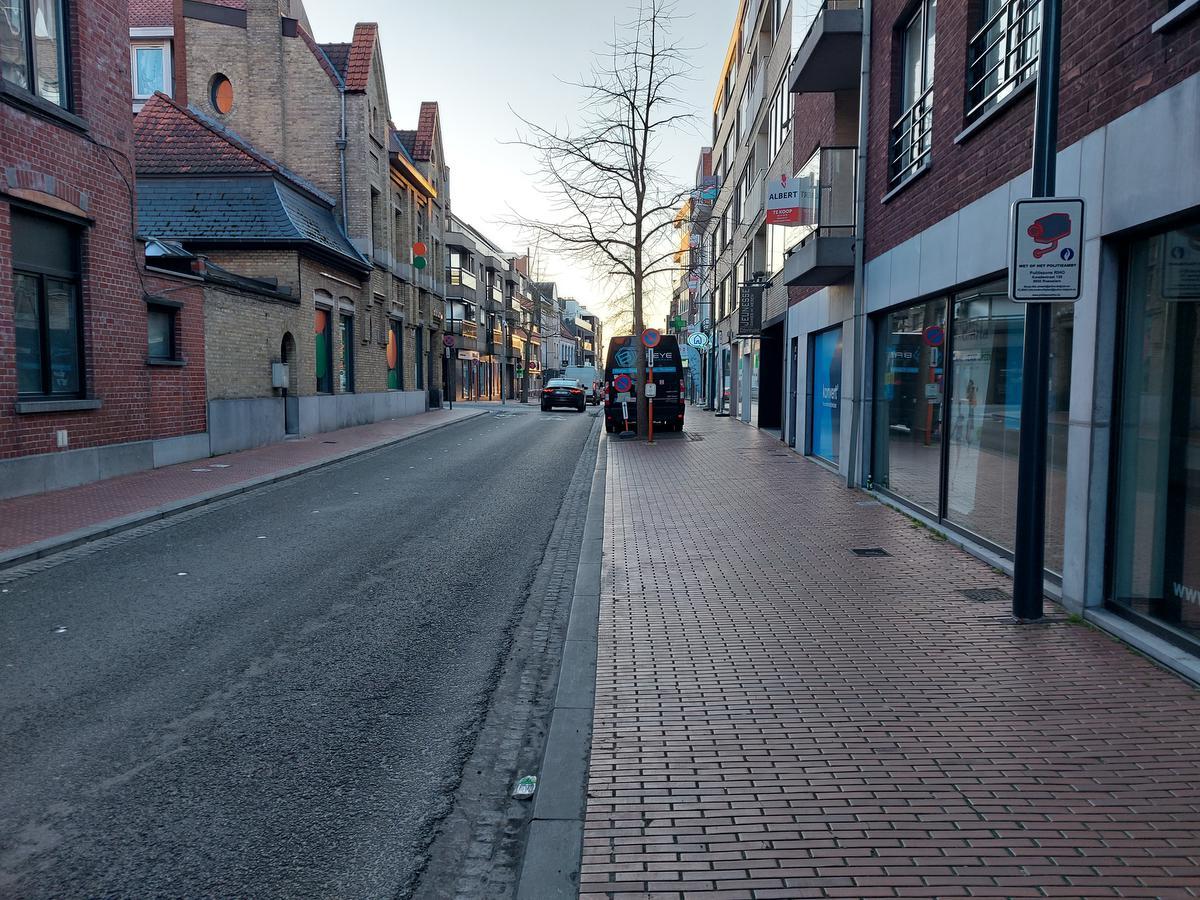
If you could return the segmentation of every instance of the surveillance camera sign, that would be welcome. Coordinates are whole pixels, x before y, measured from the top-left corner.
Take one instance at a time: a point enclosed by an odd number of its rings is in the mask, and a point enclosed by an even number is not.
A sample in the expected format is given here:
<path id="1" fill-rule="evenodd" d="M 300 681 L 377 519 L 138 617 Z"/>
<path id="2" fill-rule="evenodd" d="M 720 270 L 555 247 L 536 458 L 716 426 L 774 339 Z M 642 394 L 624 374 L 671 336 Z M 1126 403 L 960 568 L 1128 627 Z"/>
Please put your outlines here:
<path id="1" fill-rule="evenodd" d="M 1081 270 L 1083 242 L 1084 204 L 1081 198 L 1041 198 L 1020 200 L 1013 204 L 1011 218 L 1009 281 L 1009 296 L 1017 302 L 1075 302 L 1081 295 Z"/>

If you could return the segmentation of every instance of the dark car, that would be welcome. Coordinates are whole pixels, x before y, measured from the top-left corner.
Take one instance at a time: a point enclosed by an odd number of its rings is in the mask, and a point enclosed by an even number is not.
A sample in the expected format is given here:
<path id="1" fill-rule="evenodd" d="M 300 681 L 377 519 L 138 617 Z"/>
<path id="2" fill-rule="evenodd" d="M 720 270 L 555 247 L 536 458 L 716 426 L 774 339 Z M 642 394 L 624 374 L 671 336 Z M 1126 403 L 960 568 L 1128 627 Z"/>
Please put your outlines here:
<path id="1" fill-rule="evenodd" d="M 573 379 L 557 378 L 546 383 L 542 390 L 541 399 L 541 411 L 548 411 L 555 407 L 570 406 L 581 412 L 585 410 L 586 404 L 586 392 L 579 382 Z"/>
<path id="2" fill-rule="evenodd" d="M 636 430 L 637 412 L 637 354 L 647 352 L 643 346 L 630 335 L 611 337 L 606 363 L 603 391 L 606 430 L 610 433 L 625 430 L 627 421 L 631 430 Z M 653 420 L 655 427 L 664 431 L 682 431 L 684 423 L 685 397 L 685 377 L 678 339 L 671 335 L 662 335 L 659 344 L 654 349 L 653 380 L 656 386 L 656 395 L 653 402 Z M 617 378 L 626 375 L 633 384 L 628 391 L 618 391 Z"/>

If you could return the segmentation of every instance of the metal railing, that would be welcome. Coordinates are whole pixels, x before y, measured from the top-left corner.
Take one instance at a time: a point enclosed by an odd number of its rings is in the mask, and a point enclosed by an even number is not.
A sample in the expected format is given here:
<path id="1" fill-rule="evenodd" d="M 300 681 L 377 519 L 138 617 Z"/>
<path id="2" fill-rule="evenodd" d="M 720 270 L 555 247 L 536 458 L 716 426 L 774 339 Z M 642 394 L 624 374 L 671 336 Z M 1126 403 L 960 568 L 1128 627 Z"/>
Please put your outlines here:
<path id="1" fill-rule="evenodd" d="M 807 202 L 802 201 L 802 221 L 795 229 L 799 239 L 794 245 L 802 244 L 815 234 L 819 236 L 854 236 L 856 226 L 855 179 L 857 147 L 821 147 L 796 174 L 801 183 L 802 198 L 806 195 Z"/>
<path id="2" fill-rule="evenodd" d="M 931 151 L 931 134 L 933 107 L 933 94 L 931 86 L 916 101 L 892 126 L 889 157 L 891 183 L 897 183 L 914 174 L 927 164 Z"/>
<path id="3" fill-rule="evenodd" d="M 477 285 L 477 281 L 476 277 L 470 270 L 458 267 L 447 267 L 447 280 L 449 285 L 460 285 L 472 289 L 476 289 Z"/>
<path id="4" fill-rule="evenodd" d="M 1041 19 L 1041 0 L 1003 0 L 1002 4 L 983 24 L 969 42 L 967 74 L 967 120 L 973 119 L 997 104 L 1035 74 L 1037 68 Z"/>

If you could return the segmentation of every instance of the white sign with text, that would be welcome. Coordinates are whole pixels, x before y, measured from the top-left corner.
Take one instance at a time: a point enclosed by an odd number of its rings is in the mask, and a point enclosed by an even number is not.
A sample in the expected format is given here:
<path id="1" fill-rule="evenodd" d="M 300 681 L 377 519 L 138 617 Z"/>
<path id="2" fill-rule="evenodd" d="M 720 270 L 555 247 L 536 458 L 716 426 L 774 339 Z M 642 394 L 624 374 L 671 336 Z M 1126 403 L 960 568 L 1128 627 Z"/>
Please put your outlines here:
<path id="1" fill-rule="evenodd" d="M 1075 302 L 1081 294 L 1084 205 L 1082 198 L 1055 198 L 1018 199 L 1012 206 L 1009 254 L 1009 297 L 1016 302 Z"/>

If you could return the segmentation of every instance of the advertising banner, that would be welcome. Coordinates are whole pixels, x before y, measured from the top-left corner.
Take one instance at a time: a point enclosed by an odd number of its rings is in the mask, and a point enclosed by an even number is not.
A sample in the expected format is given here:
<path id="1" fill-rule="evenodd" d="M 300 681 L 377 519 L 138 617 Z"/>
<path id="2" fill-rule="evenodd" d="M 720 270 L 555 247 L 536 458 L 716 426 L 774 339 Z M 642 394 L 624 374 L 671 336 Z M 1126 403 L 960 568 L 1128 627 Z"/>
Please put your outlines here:
<path id="1" fill-rule="evenodd" d="M 810 180 L 806 177 L 789 177 L 783 175 L 767 184 L 766 224 L 791 226 L 811 224 L 815 221 L 815 195 Z"/>
<path id="2" fill-rule="evenodd" d="M 738 312 L 738 329 L 737 333 L 739 337 L 757 336 L 761 333 L 762 313 L 762 298 L 766 288 L 766 284 L 751 283 L 741 284 L 740 293 L 740 300 Z"/>

